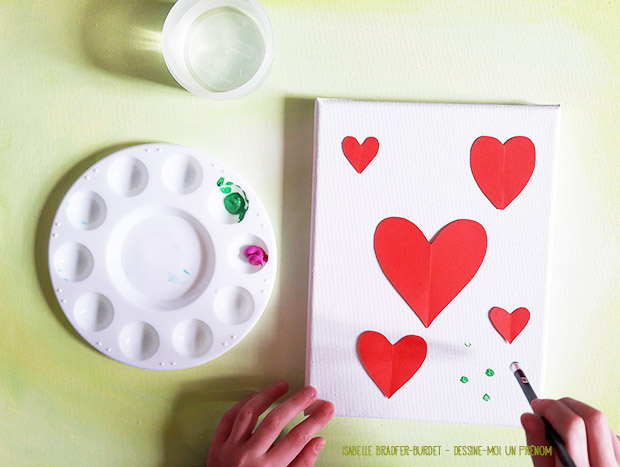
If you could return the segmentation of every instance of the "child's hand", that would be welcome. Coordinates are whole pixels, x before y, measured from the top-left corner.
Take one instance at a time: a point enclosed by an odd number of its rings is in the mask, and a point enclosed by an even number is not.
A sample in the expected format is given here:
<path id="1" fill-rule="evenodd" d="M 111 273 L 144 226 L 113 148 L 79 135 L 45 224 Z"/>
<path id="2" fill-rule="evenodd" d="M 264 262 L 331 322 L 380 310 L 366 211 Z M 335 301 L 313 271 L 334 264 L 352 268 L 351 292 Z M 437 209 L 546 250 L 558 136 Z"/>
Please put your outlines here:
<path id="1" fill-rule="evenodd" d="M 259 416 L 273 404 L 276 400 L 287 392 L 288 386 L 287 382 L 280 381 L 259 392 L 250 395 L 231 408 L 223 417 L 216 429 L 208 454 L 207 466 L 212 467 L 224 466 L 228 467 L 249 466 L 272 467 L 283 466 L 310 466 L 314 464 L 319 453 L 326 443 L 322 437 L 313 438 L 328 422 L 333 417 L 334 409 L 333 403 L 317 400 L 317 390 L 309 386 L 296 393 L 271 411 L 254 430 Z M 308 417 L 296 426 L 277 443 L 274 443 L 286 425 L 304 410 Z"/>
<path id="2" fill-rule="evenodd" d="M 527 445 L 545 446 L 549 445 L 545 437 L 545 426 L 540 416 L 544 416 L 562 438 L 572 459 L 578 467 L 587 466 L 613 466 L 620 465 L 620 440 L 612 431 L 603 413 L 581 402 L 568 398 L 557 400 L 544 399 L 533 401 L 531 405 L 536 414 L 524 413 L 521 417 L 521 422 L 526 432 Z M 555 456 L 536 456 L 532 458 L 535 467 L 552 467 L 556 465 Z"/>

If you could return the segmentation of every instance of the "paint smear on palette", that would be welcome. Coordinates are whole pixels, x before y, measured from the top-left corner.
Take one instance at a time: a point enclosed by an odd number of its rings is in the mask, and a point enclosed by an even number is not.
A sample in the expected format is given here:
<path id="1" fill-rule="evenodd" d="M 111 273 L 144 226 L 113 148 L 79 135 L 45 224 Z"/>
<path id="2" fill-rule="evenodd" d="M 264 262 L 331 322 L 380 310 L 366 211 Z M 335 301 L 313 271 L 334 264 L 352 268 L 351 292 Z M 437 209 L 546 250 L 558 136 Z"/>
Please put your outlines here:
<path id="1" fill-rule="evenodd" d="M 242 222 L 249 207 L 249 201 L 245 192 L 239 185 L 237 185 L 230 181 L 227 181 L 222 177 L 217 180 L 217 186 L 219 186 L 222 193 L 227 195 L 224 199 L 224 207 L 228 213 L 239 216 L 238 222 Z"/>
<path id="2" fill-rule="evenodd" d="M 186 284 L 190 281 L 186 280 L 179 278 L 176 274 L 169 272 L 168 271 L 168 275 L 167 282 L 182 285 Z"/>

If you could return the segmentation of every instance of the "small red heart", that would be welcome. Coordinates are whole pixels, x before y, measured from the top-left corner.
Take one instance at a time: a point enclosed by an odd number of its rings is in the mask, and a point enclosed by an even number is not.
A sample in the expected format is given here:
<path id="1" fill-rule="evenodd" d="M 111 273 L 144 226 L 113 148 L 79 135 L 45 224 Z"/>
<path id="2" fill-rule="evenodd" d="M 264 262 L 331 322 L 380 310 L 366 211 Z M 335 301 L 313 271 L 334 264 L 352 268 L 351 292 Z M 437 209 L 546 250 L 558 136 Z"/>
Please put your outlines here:
<path id="1" fill-rule="evenodd" d="M 377 226 L 374 239 L 375 252 L 381 268 L 388 279 L 421 320 L 427 328 L 432 322 L 475 276 L 486 254 L 487 240 L 485 229 L 478 223 L 472 220 L 456 220 L 441 229 L 430 243 L 419 228 L 407 219 L 394 217 L 385 219 Z"/>
<path id="2" fill-rule="evenodd" d="M 489 317 L 493 325 L 503 338 L 510 344 L 512 343 L 517 336 L 521 333 L 528 323 L 530 318 L 530 313 L 528 309 L 523 307 L 517 309 L 510 313 L 499 307 L 493 307 L 489 313 Z"/>
<path id="3" fill-rule="evenodd" d="M 357 172 L 361 174 L 374 158 L 377 154 L 379 149 L 379 141 L 374 137 L 369 137 L 360 145 L 357 139 L 351 136 L 347 136 L 343 141 L 342 146 L 344 154 Z"/>
<path id="4" fill-rule="evenodd" d="M 422 337 L 411 335 L 405 336 L 393 345 L 380 333 L 372 331 L 365 331 L 358 340 L 358 348 L 361 359 L 369 375 L 388 399 L 414 376 L 421 366 L 427 356 L 427 343 Z"/>
<path id="5" fill-rule="evenodd" d="M 531 178 L 535 165 L 535 146 L 529 138 L 522 136 L 511 137 L 504 145 L 494 137 L 480 136 L 472 145 L 470 156 L 470 164 L 473 175 L 479 187 L 485 195 L 497 209 L 503 210 L 521 193 Z"/>

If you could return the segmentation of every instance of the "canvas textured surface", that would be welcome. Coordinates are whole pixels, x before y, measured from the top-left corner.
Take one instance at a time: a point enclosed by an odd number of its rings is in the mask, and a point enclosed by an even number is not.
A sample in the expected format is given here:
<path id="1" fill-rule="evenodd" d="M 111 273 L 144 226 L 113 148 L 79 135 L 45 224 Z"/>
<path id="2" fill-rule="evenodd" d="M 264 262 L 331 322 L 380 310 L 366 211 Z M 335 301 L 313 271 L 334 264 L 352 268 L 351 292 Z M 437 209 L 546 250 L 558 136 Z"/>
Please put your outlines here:
<path id="1" fill-rule="evenodd" d="M 508 365 L 518 360 L 541 397 L 544 393 L 545 340 L 546 332 L 548 264 L 560 107 L 552 106 L 479 105 L 376 102 L 317 99 L 315 110 L 315 153 L 306 382 L 318 388 L 322 397 L 335 403 L 338 416 L 403 419 L 429 421 L 519 426 L 519 416 L 529 407 Z M 429 241 L 453 221 L 472 220 L 482 225 L 487 237 L 486 255 L 473 277 L 427 327 L 387 277 L 373 245 L 378 224 L 390 217 L 404 218 L 415 225 Z M 473 143 L 482 136 L 493 137 L 503 143 L 518 136 L 530 139 L 535 148 L 535 168 L 525 187 L 508 206 L 499 210 L 482 191 L 472 173 L 471 154 Z M 428 351 L 424 361 L 412 378 L 388 399 L 371 377 L 360 358 L 357 341 L 366 330 L 383 334 L 393 344 L 409 334 L 425 339 Z M 522 307 L 530 311 L 531 319 L 510 345 L 490 322 L 489 311 L 496 306 L 511 312 Z M 363 143 L 369 136 L 379 141 L 377 153 L 368 163 Z M 356 138 L 360 145 L 357 164 L 346 157 L 352 143 L 347 137 Z M 418 251 L 404 242 L 400 247 L 404 263 Z M 434 283 L 440 288 L 443 279 L 434 277 Z M 466 246 L 460 245 L 455 258 Z"/>

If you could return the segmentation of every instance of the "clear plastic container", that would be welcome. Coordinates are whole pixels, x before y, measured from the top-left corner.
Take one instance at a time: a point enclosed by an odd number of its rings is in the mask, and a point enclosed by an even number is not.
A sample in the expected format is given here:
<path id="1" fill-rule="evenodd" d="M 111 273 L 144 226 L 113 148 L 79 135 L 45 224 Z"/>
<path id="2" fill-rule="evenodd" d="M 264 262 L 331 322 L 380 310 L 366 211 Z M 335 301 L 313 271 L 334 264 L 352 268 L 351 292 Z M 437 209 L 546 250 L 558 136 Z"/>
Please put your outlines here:
<path id="1" fill-rule="evenodd" d="M 256 90 L 267 77 L 273 57 L 273 33 L 267 14 L 256 0 L 179 0 L 171 9 L 164 23 L 162 37 L 162 47 L 164 59 L 169 70 L 178 83 L 192 93 L 198 96 L 213 99 L 230 99 L 244 96 Z"/>

